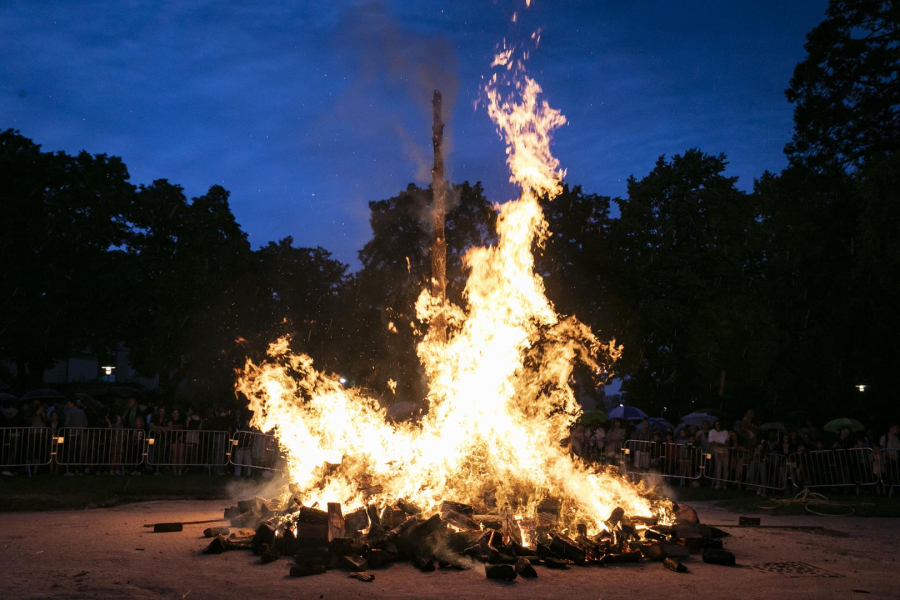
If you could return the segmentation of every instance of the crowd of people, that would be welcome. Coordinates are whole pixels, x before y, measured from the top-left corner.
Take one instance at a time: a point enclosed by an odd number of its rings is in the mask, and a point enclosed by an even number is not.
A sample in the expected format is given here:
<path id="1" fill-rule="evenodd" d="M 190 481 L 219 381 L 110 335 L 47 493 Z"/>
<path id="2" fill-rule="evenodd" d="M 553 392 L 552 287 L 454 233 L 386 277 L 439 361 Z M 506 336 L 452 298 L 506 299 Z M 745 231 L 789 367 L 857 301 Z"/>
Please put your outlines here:
<path id="1" fill-rule="evenodd" d="M 732 486 L 777 490 L 783 481 L 795 486 L 838 485 L 845 481 L 872 485 L 876 492 L 883 495 L 900 482 L 900 428 L 892 423 L 881 432 L 847 426 L 825 432 L 809 418 L 795 428 L 779 423 L 759 424 L 752 409 L 726 429 L 724 418 L 714 417 L 673 427 L 662 419 L 622 420 L 575 426 L 564 442 L 572 453 L 589 462 L 613 464 L 633 473 L 653 472 L 676 479 L 683 485 L 701 485 L 704 481 L 716 488 Z M 246 477 L 268 472 L 280 458 L 277 444 L 272 436 L 261 436 L 250 425 L 248 412 L 219 409 L 196 410 L 142 405 L 132 396 L 111 408 L 89 398 L 71 397 L 59 404 L 37 399 L 17 405 L 6 402 L 0 411 L 0 473 L 7 476 L 26 470 L 31 474 L 40 470 L 74 476 L 93 472 L 114 475 L 151 473 L 180 475 L 191 470 Z M 49 449 L 63 428 L 68 432 L 53 454 Z"/>
<path id="2" fill-rule="evenodd" d="M 277 458 L 277 447 L 269 436 L 260 436 L 250 425 L 248 411 L 234 411 L 222 408 L 197 411 L 190 407 L 186 409 L 142 405 L 133 397 L 126 398 L 119 407 L 109 408 L 95 401 L 72 397 L 61 403 L 38 399 L 15 406 L 7 401 L 0 412 L 0 433 L 6 438 L 0 446 L 0 475 L 11 476 L 22 470 L 32 474 L 45 468 L 47 472 L 73 476 L 91 473 L 116 475 L 152 473 L 181 475 L 192 470 L 203 470 L 222 475 L 230 472 L 239 477 L 265 473 Z M 50 452 L 51 440 L 58 438 L 64 428 L 68 433 L 54 455 Z M 234 458 L 229 465 L 228 453 L 234 453 Z M 154 441 L 149 447 L 144 444 L 149 438 Z"/>
<path id="3" fill-rule="evenodd" d="M 786 427 L 783 423 L 759 424 L 752 409 L 727 429 L 724 420 L 713 416 L 697 424 L 683 423 L 673 428 L 661 419 L 645 419 L 633 422 L 617 419 L 604 423 L 575 426 L 566 442 L 572 453 L 592 462 L 615 464 L 634 471 L 649 471 L 676 478 L 683 484 L 700 485 L 701 475 L 712 487 L 749 486 L 761 489 L 779 487 L 782 476 L 787 475 L 792 485 L 838 485 L 844 481 L 855 479 L 857 483 L 872 483 L 877 494 L 886 494 L 892 485 L 900 485 L 898 458 L 900 454 L 900 428 L 892 423 L 880 433 L 868 428 L 855 432 L 847 425 L 832 432 L 824 432 L 810 418 L 798 427 Z M 823 449 L 846 451 L 839 453 L 822 453 Z"/>

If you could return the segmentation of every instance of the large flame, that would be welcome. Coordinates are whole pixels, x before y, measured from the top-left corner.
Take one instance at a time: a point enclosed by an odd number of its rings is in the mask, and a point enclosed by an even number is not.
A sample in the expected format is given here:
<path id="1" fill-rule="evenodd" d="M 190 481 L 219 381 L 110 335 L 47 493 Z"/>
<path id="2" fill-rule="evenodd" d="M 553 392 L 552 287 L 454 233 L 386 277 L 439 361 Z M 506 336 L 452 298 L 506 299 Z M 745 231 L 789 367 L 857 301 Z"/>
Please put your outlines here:
<path id="1" fill-rule="evenodd" d="M 419 423 L 389 424 L 377 402 L 355 389 L 345 389 L 336 376 L 317 371 L 310 356 L 291 353 L 285 338 L 270 346 L 268 360 L 258 365 L 248 361 L 237 388 L 249 398 L 255 427 L 275 432 L 287 458 L 289 477 L 306 505 L 342 502 L 345 507 L 406 499 L 429 511 L 445 500 L 465 502 L 479 509 L 520 515 L 530 513 L 546 498 L 559 499 L 564 522 L 583 522 L 596 532 L 614 507 L 620 506 L 633 515 L 651 516 L 651 505 L 625 480 L 572 456 L 561 444 L 581 413 L 569 383 L 575 362 L 582 361 L 599 374 L 620 356 L 621 347 L 603 342 L 574 317 L 560 318 L 547 298 L 541 278 L 534 271 L 533 248 L 542 246 L 548 228 L 537 198 L 557 196 L 564 173 L 550 151 L 551 132 L 566 121 L 562 114 L 540 99 L 541 87 L 521 72 L 523 63 L 504 47 L 493 62 L 505 76 L 491 78 L 485 90 L 488 112 L 505 140 L 512 181 L 521 188 L 521 197 L 499 207 L 497 246 L 470 249 L 463 260 L 470 271 L 465 290 L 465 307 L 439 302 L 424 288 L 417 302 L 417 316 L 424 325 L 441 313 L 449 328 L 446 341 L 426 333 L 417 350 L 428 379 L 428 410 Z"/>

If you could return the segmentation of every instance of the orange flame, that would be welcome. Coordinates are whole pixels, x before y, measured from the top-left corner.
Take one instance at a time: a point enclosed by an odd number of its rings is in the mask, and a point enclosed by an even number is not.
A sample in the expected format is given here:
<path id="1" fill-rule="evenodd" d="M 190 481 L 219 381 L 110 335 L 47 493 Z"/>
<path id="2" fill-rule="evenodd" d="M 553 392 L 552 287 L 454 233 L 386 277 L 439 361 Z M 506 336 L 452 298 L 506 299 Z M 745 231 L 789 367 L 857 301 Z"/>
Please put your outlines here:
<path id="1" fill-rule="evenodd" d="M 550 151 L 551 133 L 566 121 L 562 114 L 540 99 L 541 87 L 532 79 L 518 74 L 525 67 L 504 47 L 493 63 L 517 77 L 511 84 L 501 84 L 495 74 L 486 88 L 487 110 L 506 142 L 510 179 L 522 189 L 520 198 L 499 206 L 497 246 L 472 248 L 463 259 L 470 272 L 464 294 L 466 305 L 441 304 L 424 288 L 416 304 L 418 320 L 425 325 L 440 314 L 449 327 L 446 342 L 427 333 L 417 349 L 428 379 L 428 410 L 419 423 L 388 424 L 377 402 L 355 389 L 344 389 L 336 377 L 317 372 L 310 357 L 291 353 L 284 338 L 269 348 L 269 360 L 259 365 L 248 362 L 237 387 L 250 399 L 254 425 L 265 431 L 274 430 L 287 457 L 290 480 L 301 490 L 305 504 L 339 502 L 349 507 L 373 500 L 360 491 L 379 483 L 382 491 L 375 501 L 393 502 L 402 497 L 434 510 L 442 500 L 454 500 L 513 514 L 534 513 L 537 504 L 549 496 L 560 500 L 565 522 L 583 521 L 595 533 L 614 507 L 621 506 L 632 515 L 650 516 L 651 506 L 630 483 L 570 455 L 561 445 L 581 413 L 569 382 L 576 359 L 599 372 L 610 367 L 622 350 L 614 342 L 604 343 L 574 317 L 560 318 L 547 298 L 541 278 L 534 271 L 533 245 L 541 246 L 548 233 L 538 198 L 560 194 L 563 171 Z"/>

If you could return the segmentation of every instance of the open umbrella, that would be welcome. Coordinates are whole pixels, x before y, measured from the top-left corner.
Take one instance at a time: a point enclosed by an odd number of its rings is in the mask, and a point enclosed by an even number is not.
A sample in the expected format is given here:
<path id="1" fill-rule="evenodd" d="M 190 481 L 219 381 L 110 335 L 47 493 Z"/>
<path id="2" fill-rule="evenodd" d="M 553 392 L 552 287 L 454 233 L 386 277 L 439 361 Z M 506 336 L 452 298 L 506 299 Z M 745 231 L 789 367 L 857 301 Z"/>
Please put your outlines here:
<path id="1" fill-rule="evenodd" d="M 865 428 L 859 421 L 849 418 L 839 418 L 831 421 L 824 426 L 823 430 L 828 432 L 837 433 L 842 429 L 846 427 L 850 429 L 853 432 L 863 431 Z"/>
<path id="2" fill-rule="evenodd" d="M 17 398 L 13 395 L 8 393 L 4 393 L 0 392 L 0 403 L 11 403 L 17 401 Z"/>
<path id="3" fill-rule="evenodd" d="M 625 405 L 621 405 L 612 409 L 608 415 L 610 419 L 617 419 L 631 421 L 641 421 L 648 418 L 648 415 L 641 410 L 635 407 Z"/>
<path id="4" fill-rule="evenodd" d="M 694 412 L 682 417 L 681 421 L 689 425 L 693 425 L 699 427 L 702 425 L 703 421 L 707 421 L 712 426 L 716 420 L 719 420 L 719 418 L 709 413 L 703 412 Z"/>
<path id="5" fill-rule="evenodd" d="M 36 389 L 25 394 L 21 399 L 23 401 L 31 401 L 37 399 L 65 399 L 65 396 L 59 392 L 51 389 Z"/>
<path id="6" fill-rule="evenodd" d="M 668 430 L 674 430 L 675 428 L 672 424 L 663 418 L 649 418 L 651 430 L 656 429 L 664 432 Z"/>
<path id="7" fill-rule="evenodd" d="M 4 392 L 9 390 L 10 386 L 4 382 L 5 381 L 0 380 L 0 392 Z"/>

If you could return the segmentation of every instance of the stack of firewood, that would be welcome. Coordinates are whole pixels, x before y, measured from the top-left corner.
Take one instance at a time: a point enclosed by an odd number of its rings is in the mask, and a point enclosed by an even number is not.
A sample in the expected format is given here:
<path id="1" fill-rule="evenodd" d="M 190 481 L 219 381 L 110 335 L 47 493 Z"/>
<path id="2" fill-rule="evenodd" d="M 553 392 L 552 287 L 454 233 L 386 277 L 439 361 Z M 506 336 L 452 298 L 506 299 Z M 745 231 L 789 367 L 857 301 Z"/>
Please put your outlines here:
<path id="1" fill-rule="evenodd" d="M 692 509 L 676 506 L 674 524 L 661 524 L 658 519 L 629 517 L 621 507 L 611 511 L 602 533 L 589 536 L 585 525 L 576 525 L 574 530 L 559 527 L 559 504 L 551 500 L 541 503 L 534 519 L 512 520 L 501 515 L 477 514 L 472 506 L 446 500 L 437 512 L 426 516 L 420 508 L 404 499 L 380 508 L 373 503 L 344 515 L 340 503 L 328 503 L 326 510 L 302 505 L 293 498 L 284 508 L 278 502 L 255 498 L 224 510 L 231 527 L 210 527 L 204 534 L 212 539 L 204 552 L 211 554 L 237 549 L 251 550 L 266 564 L 284 557 L 293 557 L 290 574 L 299 577 L 321 574 L 331 569 L 343 569 L 362 581 L 374 580 L 372 571 L 396 561 L 408 561 L 425 573 L 439 569 L 466 569 L 483 566 L 487 578 L 504 580 L 537 577 L 536 565 L 551 569 L 567 569 L 573 566 L 600 565 L 636 562 L 643 560 L 658 561 L 674 572 L 687 572 L 686 560 L 699 553 L 705 563 L 734 565 L 734 555 L 723 549 L 724 531 L 700 523 Z"/>

